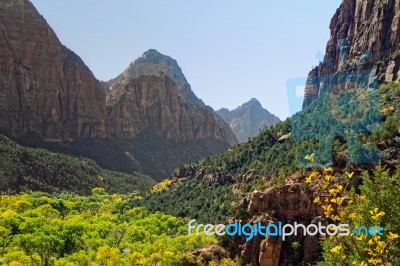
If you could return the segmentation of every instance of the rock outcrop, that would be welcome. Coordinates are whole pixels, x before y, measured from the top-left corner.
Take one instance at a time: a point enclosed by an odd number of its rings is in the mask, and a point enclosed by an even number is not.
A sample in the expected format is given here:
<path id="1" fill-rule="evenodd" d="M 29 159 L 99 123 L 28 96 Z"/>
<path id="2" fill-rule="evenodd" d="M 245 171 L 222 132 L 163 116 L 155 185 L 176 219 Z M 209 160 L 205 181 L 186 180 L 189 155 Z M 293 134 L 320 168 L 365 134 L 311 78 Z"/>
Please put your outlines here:
<path id="1" fill-rule="evenodd" d="M 46 141 L 54 142 L 59 141 L 71 141 L 86 138 L 106 138 L 105 120 L 106 114 L 104 89 L 89 69 L 78 56 L 61 44 L 56 35 L 44 19 L 28 0 L 1 0 L 0 6 L 0 131 L 12 137 L 20 137 L 30 132 L 34 132 Z"/>
<path id="2" fill-rule="evenodd" d="M 326 48 L 326 54 L 323 61 L 309 73 L 305 93 L 304 107 L 308 106 L 312 101 L 339 84 L 344 88 L 356 84 L 361 85 L 365 88 L 376 86 L 376 82 L 389 82 L 400 78 L 400 0 L 376 0 L 372 1 L 360 0 L 344 0 L 336 12 L 331 21 L 330 26 L 331 35 Z"/>
<path id="3" fill-rule="evenodd" d="M 121 139 L 129 139 L 134 138 L 143 131 L 152 131 L 161 133 L 167 140 L 176 141 L 187 141 L 211 139 L 219 140 L 227 143 L 227 147 L 237 144 L 237 140 L 229 127 L 212 109 L 204 104 L 192 91 L 176 61 L 169 57 L 161 54 L 152 48 L 135 61 L 118 77 L 110 82 L 110 92 L 107 96 L 107 106 L 109 121 L 108 125 L 109 137 Z"/>
<path id="4" fill-rule="evenodd" d="M 259 134 L 260 130 L 265 127 L 269 127 L 274 125 L 280 121 L 280 119 L 274 115 L 269 112 L 268 110 L 264 109 L 258 100 L 254 98 L 235 109 L 231 111 L 225 108 L 220 109 L 217 112 L 230 126 L 237 138 L 240 143 L 248 140 L 248 138 L 254 137 Z"/>
<path id="5" fill-rule="evenodd" d="M 271 223 L 278 224 L 279 221 L 285 224 L 292 224 L 295 222 L 306 226 L 312 223 L 323 221 L 321 217 L 322 212 L 319 206 L 313 202 L 312 197 L 303 190 L 301 183 L 288 183 L 282 188 L 274 188 L 263 191 L 255 191 L 247 196 L 242 203 L 243 207 L 247 208 L 248 213 L 251 218 L 248 222 L 254 224 L 260 222 L 265 225 Z M 237 240 L 237 242 L 242 243 L 240 252 L 242 260 L 245 264 L 265 266 L 290 265 L 304 265 L 316 263 L 321 250 L 318 236 L 304 236 L 301 230 L 296 237 L 291 237 L 282 242 L 282 237 L 270 236 L 265 237 L 257 236 L 249 241 Z M 293 246 L 294 241 L 301 245 L 295 248 Z"/>

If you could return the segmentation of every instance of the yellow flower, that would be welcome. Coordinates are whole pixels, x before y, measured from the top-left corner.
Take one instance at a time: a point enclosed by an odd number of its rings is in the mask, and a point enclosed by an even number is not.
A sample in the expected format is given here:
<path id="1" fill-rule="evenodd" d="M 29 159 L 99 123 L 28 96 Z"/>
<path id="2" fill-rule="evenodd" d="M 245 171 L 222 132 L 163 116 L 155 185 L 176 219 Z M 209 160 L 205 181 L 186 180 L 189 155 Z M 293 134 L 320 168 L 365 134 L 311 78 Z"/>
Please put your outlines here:
<path id="1" fill-rule="evenodd" d="M 306 155 L 304 158 L 307 160 L 312 163 L 315 161 L 315 154 L 309 154 L 311 155 Z"/>
<path id="2" fill-rule="evenodd" d="M 328 206 L 322 206 L 322 207 L 324 210 L 326 215 L 330 214 L 331 213 L 333 209 L 331 205 L 326 205 Z"/>
<path id="3" fill-rule="evenodd" d="M 331 190 L 330 188 L 328 192 L 331 194 L 336 194 L 338 191 L 336 189 L 332 188 Z"/>
<path id="4" fill-rule="evenodd" d="M 352 212 L 349 216 L 349 218 L 353 219 L 357 218 L 357 214 L 353 212 L 353 214 Z"/>
<path id="5" fill-rule="evenodd" d="M 318 197 L 316 197 L 313 202 L 316 203 L 320 203 L 320 198 Z"/>
<path id="6" fill-rule="evenodd" d="M 325 175 L 324 177 L 328 182 L 332 180 L 334 177 L 331 175 Z"/>
<path id="7" fill-rule="evenodd" d="M 338 205 L 341 205 L 343 203 L 343 199 L 339 197 L 336 198 L 332 199 L 331 198 L 330 202 L 335 203 Z"/>
<path id="8" fill-rule="evenodd" d="M 365 195 L 358 195 L 356 196 L 360 199 L 359 200 L 363 201 L 367 198 L 366 197 Z"/>
<path id="9" fill-rule="evenodd" d="M 332 253 L 336 253 L 340 252 L 340 251 L 342 248 L 342 246 L 338 245 L 330 249 L 331 254 Z"/>
<path id="10" fill-rule="evenodd" d="M 375 258 L 377 259 L 372 258 L 368 260 L 368 262 L 373 264 L 374 265 L 381 265 L 382 263 L 382 259 L 380 258 Z"/>
<path id="11" fill-rule="evenodd" d="M 348 173 L 350 172 L 345 172 L 348 178 L 351 179 L 354 174 L 354 172 Z"/>
<path id="12" fill-rule="evenodd" d="M 312 176 L 310 176 L 312 175 L 308 176 L 305 180 L 306 183 L 310 184 L 312 181 Z"/>
<path id="13" fill-rule="evenodd" d="M 385 215 L 385 212 L 381 211 L 382 212 L 378 212 L 379 210 L 378 208 L 374 208 L 374 210 L 373 211 L 369 211 L 372 216 L 372 217 L 374 220 L 378 220 L 379 218 L 380 217 Z"/>
<path id="14" fill-rule="evenodd" d="M 388 238 L 391 240 L 398 238 L 399 238 L 399 235 L 391 232 L 389 232 Z"/>
<path id="15" fill-rule="evenodd" d="M 377 241 L 376 244 L 377 244 L 376 249 L 377 252 L 381 254 L 382 254 L 384 249 L 386 245 L 385 242 L 381 241 Z"/>
<path id="16" fill-rule="evenodd" d="M 356 240 L 361 241 L 367 240 L 366 239 L 366 235 L 361 235 L 359 236 L 355 235 L 356 237 L 355 236 Z"/>

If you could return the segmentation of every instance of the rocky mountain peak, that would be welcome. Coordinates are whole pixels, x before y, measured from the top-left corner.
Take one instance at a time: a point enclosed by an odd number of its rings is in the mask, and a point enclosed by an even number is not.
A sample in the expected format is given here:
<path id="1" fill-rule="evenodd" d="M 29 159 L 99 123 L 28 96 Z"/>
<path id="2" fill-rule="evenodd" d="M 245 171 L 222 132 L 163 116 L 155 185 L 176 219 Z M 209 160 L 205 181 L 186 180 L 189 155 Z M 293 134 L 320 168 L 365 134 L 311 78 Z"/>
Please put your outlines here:
<path id="1" fill-rule="evenodd" d="M 259 134 L 260 129 L 274 125 L 280 121 L 280 119 L 262 107 L 261 103 L 255 98 L 252 99 L 231 111 L 227 108 L 223 108 L 217 111 L 217 112 L 230 126 L 238 139 L 239 142 L 243 142 L 250 138 L 255 136 Z"/>
<path id="2" fill-rule="evenodd" d="M 160 60 L 168 58 L 173 60 L 173 59 L 169 57 L 162 54 L 155 49 L 150 49 L 143 53 L 142 57 L 144 57 L 150 59 L 156 60 Z M 176 62 L 175 59 L 174 61 Z"/>
<path id="3" fill-rule="evenodd" d="M 159 52 L 154 49 L 150 49 L 130 64 L 128 68 L 120 75 L 110 82 L 110 92 L 107 97 L 107 105 L 111 118 L 109 127 L 111 136 L 125 139 L 134 138 L 146 130 L 160 132 L 166 139 L 176 141 L 194 141 L 208 139 L 215 139 L 226 143 L 227 147 L 236 144 L 237 140 L 230 128 L 214 111 L 211 107 L 206 106 L 193 92 L 176 60 Z"/>
<path id="4" fill-rule="evenodd" d="M 251 98 L 250 100 L 242 105 L 242 107 L 245 107 L 250 106 L 256 108 L 262 108 L 262 106 L 260 102 L 255 98 Z"/>
<path id="5" fill-rule="evenodd" d="M 152 75 L 157 76 L 161 72 L 170 77 L 172 81 L 176 84 L 178 90 L 181 96 L 192 103 L 199 106 L 205 106 L 204 102 L 197 97 L 191 89 L 190 85 L 186 79 L 181 69 L 176 60 L 170 57 L 159 52 L 155 49 L 149 49 L 141 56 L 131 63 L 127 69 L 120 75 L 116 78 L 109 81 L 108 83 L 111 89 L 112 89 L 115 84 L 127 78 L 137 78 L 141 76 L 148 75 Z"/>

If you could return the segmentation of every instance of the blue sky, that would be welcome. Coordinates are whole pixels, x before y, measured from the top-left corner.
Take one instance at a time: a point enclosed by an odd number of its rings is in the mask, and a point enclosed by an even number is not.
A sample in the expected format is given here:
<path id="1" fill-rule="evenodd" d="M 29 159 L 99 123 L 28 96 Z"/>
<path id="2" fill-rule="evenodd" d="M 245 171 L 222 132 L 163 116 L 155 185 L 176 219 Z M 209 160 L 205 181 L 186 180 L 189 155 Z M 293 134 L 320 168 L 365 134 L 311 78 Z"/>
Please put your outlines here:
<path id="1" fill-rule="evenodd" d="M 318 63 L 316 56 L 318 52 L 324 53 L 329 34 L 329 26 L 330 20 L 341 1 L 337 0 L 277 1 L 266 0 L 262 1 L 208 0 L 199 1 L 169 0 L 116 0 L 112 1 L 100 0 L 31 0 L 55 31 L 62 42 L 80 56 L 99 80 L 108 80 L 117 76 L 134 60 L 147 50 L 153 48 L 176 59 L 180 65 L 195 94 L 214 109 L 225 107 L 233 109 L 252 98 L 257 98 L 263 106 L 281 118 L 287 117 L 289 113 L 286 85 L 288 79 L 305 77 L 310 69 Z"/>

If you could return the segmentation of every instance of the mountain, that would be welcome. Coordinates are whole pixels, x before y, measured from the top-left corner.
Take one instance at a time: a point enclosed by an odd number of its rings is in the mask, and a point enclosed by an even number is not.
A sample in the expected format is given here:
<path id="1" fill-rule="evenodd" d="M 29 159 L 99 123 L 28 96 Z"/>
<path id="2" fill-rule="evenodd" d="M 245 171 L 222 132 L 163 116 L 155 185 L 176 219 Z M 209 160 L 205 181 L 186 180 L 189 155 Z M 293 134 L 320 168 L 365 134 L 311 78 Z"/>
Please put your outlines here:
<path id="1" fill-rule="evenodd" d="M 85 138 L 106 138 L 105 120 L 106 116 L 105 94 L 102 86 L 89 69 L 76 54 L 61 44 L 56 35 L 44 18 L 39 15 L 32 3 L 26 0 L 6 0 L 0 2 L 0 27 L 1 31 L 0 42 L 0 131 L 14 138 L 22 137 L 33 132 L 47 142 L 73 141 Z"/>
<path id="2" fill-rule="evenodd" d="M 204 104 L 192 91 L 176 61 L 152 49 L 136 60 L 118 77 L 110 82 L 110 92 L 107 97 L 107 109 L 109 117 L 109 135 L 120 139 L 135 138 L 140 132 L 150 131 L 159 133 L 168 140 L 177 141 L 192 141 L 212 139 L 226 143 L 226 147 L 237 144 L 236 138 L 227 124 L 221 120 L 212 109 Z"/>
<path id="3" fill-rule="evenodd" d="M 225 108 L 218 110 L 217 113 L 229 124 L 237 138 L 240 144 L 241 143 L 259 134 L 260 130 L 265 127 L 269 127 L 274 125 L 280 121 L 280 119 L 274 115 L 269 112 L 268 110 L 264 109 L 258 100 L 254 98 L 235 109 L 231 111 Z"/>
<path id="4" fill-rule="evenodd" d="M 175 84 L 180 94 L 185 98 L 189 99 L 193 103 L 195 103 L 200 106 L 205 106 L 204 102 L 195 95 L 191 89 L 190 85 L 186 79 L 181 69 L 176 60 L 168 56 L 162 54 L 155 49 L 149 49 L 148 51 L 144 52 L 142 56 L 138 58 L 133 62 L 132 62 L 126 70 L 117 77 L 107 82 L 109 86 L 112 90 L 114 84 L 120 82 L 126 78 L 136 78 L 147 75 L 152 75 L 157 76 L 161 72 L 165 73 Z"/>
<path id="5" fill-rule="evenodd" d="M 344 0 L 331 20 L 330 25 L 330 38 L 327 44 L 324 60 L 309 73 L 305 90 L 305 98 L 303 106 L 305 107 L 322 95 L 336 86 L 348 87 L 351 83 L 361 85 L 364 87 L 375 87 L 374 82 L 380 83 L 393 81 L 400 78 L 400 11 L 398 1 L 377 0 L 375 1 L 364 1 Z"/>
<path id="6" fill-rule="evenodd" d="M 0 3 L 0 73 L 0 132 L 24 145 L 48 149 L 52 151 L 93 159 L 102 167 L 113 170 L 127 172 L 143 172 L 157 179 L 161 179 L 168 175 L 178 164 L 190 160 L 198 160 L 226 150 L 237 143 L 237 139 L 229 127 L 214 111 L 195 96 L 176 61 L 153 50 L 148 51 L 110 84 L 98 81 L 90 70 L 78 56 L 62 44 L 46 21 L 28 0 L 5 0 Z"/>

